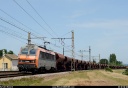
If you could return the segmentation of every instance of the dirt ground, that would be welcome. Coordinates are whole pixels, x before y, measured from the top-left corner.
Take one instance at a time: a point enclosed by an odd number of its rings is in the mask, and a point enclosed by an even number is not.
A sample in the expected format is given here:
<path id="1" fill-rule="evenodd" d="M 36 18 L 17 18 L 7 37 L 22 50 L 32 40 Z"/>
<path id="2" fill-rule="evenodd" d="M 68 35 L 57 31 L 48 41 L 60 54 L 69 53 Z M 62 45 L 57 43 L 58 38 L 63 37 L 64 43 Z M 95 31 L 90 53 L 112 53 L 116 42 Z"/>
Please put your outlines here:
<path id="1" fill-rule="evenodd" d="M 75 72 L 65 75 L 57 77 L 54 77 L 49 79 L 45 79 L 42 81 L 42 85 L 60 86 L 118 86 L 125 85 L 125 86 L 127 85 L 128 87 L 128 76 L 122 74 L 122 72 L 125 70 L 113 70 L 113 72 L 107 72 L 103 70 L 95 70 L 91 71 L 85 71 Z"/>

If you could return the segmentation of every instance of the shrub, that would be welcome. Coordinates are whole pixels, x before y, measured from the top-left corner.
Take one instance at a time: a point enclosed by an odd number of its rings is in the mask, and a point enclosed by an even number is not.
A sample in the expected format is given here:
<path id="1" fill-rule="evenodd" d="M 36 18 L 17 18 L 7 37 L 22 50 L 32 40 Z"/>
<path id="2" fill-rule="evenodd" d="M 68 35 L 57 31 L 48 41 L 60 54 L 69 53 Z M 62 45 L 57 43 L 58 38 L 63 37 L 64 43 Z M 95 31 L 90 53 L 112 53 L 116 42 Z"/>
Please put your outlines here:
<path id="1" fill-rule="evenodd" d="M 107 67 L 106 69 L 105 67 L 105 71 L 113 72 L 111 68 Z"/>
<path id="2" fill-rule="evenodd" d="M 122 74 L 127 75 L 128 75 L 128 69 L 127 69 L 123 72 L 122 73 Z"/>

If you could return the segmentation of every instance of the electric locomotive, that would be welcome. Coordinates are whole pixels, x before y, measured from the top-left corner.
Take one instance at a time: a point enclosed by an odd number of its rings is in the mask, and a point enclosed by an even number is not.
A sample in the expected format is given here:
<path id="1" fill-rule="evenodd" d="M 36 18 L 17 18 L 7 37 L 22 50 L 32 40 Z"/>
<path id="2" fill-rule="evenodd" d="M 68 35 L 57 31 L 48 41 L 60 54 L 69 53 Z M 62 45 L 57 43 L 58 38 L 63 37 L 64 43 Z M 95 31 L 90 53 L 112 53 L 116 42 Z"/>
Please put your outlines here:
<path id="1" fill-rule="evenodd" d="M 53 51 L 45 49 L 44 47 L 38 46 L 33 44 L 29 44 L 24 47 L 21 47 L 20 54 L 19 52 L 18 59 L 18 68 L 21 73 L 23 71 L 28 72 L 32 72 L 33 74 L 38 72 L 41 73 L 45 72 L 46 71 L 55 71 L 56 69 L 56 64 L 55 53 Z"/>

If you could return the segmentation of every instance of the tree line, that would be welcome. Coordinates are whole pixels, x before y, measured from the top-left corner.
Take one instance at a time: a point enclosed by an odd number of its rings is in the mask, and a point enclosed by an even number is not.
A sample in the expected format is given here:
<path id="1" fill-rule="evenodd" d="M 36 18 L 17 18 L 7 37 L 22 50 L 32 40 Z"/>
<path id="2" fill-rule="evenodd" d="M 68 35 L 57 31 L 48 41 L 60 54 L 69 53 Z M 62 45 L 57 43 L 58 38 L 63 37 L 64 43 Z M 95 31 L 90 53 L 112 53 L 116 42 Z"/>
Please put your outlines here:
<path id="1" fill-rule="evenodd" d="M 7 51 L 7 49 L 3 49 L 1 50 L 0 51 L 0 57 L 4 56 L 3 55 L 3 50 L 5 51 L 5 54 L 14 54 L 12 50 Z"/>
<path id="2" fill-rule="evenodd" d="M 110 54 L 109 60 L 105 58 L 100 60 L 100 64 L 106 64 L 111 65 L 122 66 L 123 65 L 122 61 L 118 61 L 115 54 Z"/>

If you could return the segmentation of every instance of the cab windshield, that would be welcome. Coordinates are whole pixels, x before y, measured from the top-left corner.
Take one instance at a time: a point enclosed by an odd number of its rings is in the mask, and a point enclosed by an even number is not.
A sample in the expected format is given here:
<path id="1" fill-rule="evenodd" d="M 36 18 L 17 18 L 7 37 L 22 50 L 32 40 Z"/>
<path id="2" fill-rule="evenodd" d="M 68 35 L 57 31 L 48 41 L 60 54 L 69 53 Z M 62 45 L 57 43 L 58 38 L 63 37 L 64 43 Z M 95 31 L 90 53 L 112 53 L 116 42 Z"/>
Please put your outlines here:
<path id="1" fill-rule="evenodd" d="M 21 54 L 28 54 L 28 48 L 25 48 L 21 50 Z"/>
<path id="2" fill-rule="evenodd" d="M 36 50 L 35 49 L 31 49 L 30 51 L 30 55 L 31 54 L 35 55 L 36 54 Z"/>
<path id="3" fill-rule="evenodd" d="M 35 55 L 36 53 L 36 49 L 32 49 L 24 48 L 21 50 L 21 54 L 29 54 L 27 55 L 31 54 L 29 55 Z"/>

